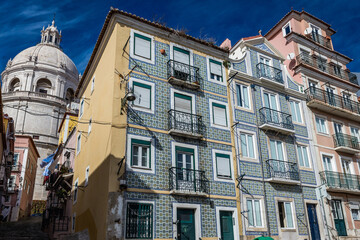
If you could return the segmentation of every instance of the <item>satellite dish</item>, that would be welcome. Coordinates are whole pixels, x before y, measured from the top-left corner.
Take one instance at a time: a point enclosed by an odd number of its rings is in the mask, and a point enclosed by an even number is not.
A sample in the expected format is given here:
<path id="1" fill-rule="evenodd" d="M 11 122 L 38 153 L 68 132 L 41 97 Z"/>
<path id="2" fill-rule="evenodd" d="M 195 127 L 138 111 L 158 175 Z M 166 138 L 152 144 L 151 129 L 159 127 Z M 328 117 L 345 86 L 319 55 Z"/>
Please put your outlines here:
<path id="1" fill-rule="evenodd" d="M 294 53 L 290 53 L 287 55 L 287 59 L 290 60 L 294 59 L 295 55 Z"/>
<path id="2" fill-rule="evenodd" d="M 312 33 L 312 29 L 313 28 L 309 27 L 307 28 L 306 28 L 304 32 L 306 36 L 307 35 Z"/>

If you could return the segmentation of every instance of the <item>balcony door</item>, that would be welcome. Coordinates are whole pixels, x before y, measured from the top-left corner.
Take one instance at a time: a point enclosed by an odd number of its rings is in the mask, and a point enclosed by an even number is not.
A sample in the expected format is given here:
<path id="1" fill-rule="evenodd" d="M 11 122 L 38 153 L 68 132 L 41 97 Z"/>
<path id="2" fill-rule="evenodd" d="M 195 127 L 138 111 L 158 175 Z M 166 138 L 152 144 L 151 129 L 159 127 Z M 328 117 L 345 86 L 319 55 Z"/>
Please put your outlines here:
<path id="1" fill-rule="evenodd" d="M 331 203 L 331 208 L 334 221 L 335 227 L 337 231 L 339 236 L 347 236 L 346 227 L 343 214 L 342 208 L 342 204 L 341 200 L 332 200 Z"/>
<path id="2" fill-rule="evenodd" d="M 194 160 L 194 149 L 187 148 L 181 147 L 177 147 L 175 148 L 176 154 L 176 168 L 177 176 L 176 180 L 177 184 L 177 190 L 197 191 L 196 190 L 196 181 L 194 169 L 195 169 Z"/>
<path id="3" fill-rule="evenodd" d="M 270 152 L 271 162 L 269 162 L 272 174 L 274 177 L 285 178 L 287 173 L 285 164 L 284 159 L 284 151 L 283 144 L 282 142 L 278 140 L 270 139 Z"/>
<path id="4" fill-rule="evenodd" d="M 320 39 L 319 35 L 321 35 L 321 31 L 320 28 L 317 27 L 313 25 L 311 25 L 312 31 L 312 39 L 317 42 L 320 43 Z"/>
<path id="5" fill-rule="evenodd" d="M 325 175 L 328 186 L 339 186 L 339 179 L 337 175 L 337 173 L 334 168 L 332 164 L 332 157 L 328 156 L 323 156 L 323 162 L 324 170 L 326 171 Z"/>
<path id="6" fill-rule="evenodd" d="M 326 87 L 326 98 L 327 98 L 326 100 L 330 105 L 335 106 L 336 106 L 334 89 L 330 87 Z"/>
<path id="7" fill-rule="evenodd" d="M 345 146 L 345 141 L 343 133 L 343 125 L 340 123 L 338 123 L 334 122 L 334 130 L 336 138 L 336 139 L 338 146 Z"/>
<path id="8" fill-rule="evenodd" d="M 174 116 L 173 122 L 174 120 L 174 125 L 176 129 L 188 132 L 194 132 L 194 124 L 195 122 L 192 115 L 193 111 L 192 97 L 187 95 L 180 94 L 175 92 L 174 95 Z"/>
<path id="9" fill-rule="evenodd" d="M 279 114 L 277 111 L 278 109 L 277 98 L 276 94 L 265 92 L 264 93 L 264 106 L 267 108 L 265 112 L 266 116 L 266 121 L 272 123 L 279 124 L 281 119 L 280 118 Z"/>
<path id="10" fill-rule="evenodd" d="M 359 129 L 354 127 L 350 127 L 351 133 L 351 137 L 352 147 L 355 148 L 359 148 L 359 139 L 360 141 Z"/>
<path id="11" fill-rule="evenodd" d="M 174 64 L 174 77 L 183 80 L 188 80 L 190 73 L 190 52 L 187 50 L 173 46 L 173 60 L 175 61 Z"/>
<path id="12" fill-rule="evenodd" d="M 353 178 L 354 170 L 351 163 L 351 160 L 343 159 L 341 159 L 342 167 L 344 176 L 342 179 L 341 178 L 343 187 L 350 189 L 356 189 L 357 177 Z"/>
<path id="13" fill-rule="evenodd" d="M 263 76 L 267 78 L 272 78 L 271 75 L 271 60 L 262 56 L 260 56 L 260 63 L 262 63 L 261 72 L 261 76 Z"/>

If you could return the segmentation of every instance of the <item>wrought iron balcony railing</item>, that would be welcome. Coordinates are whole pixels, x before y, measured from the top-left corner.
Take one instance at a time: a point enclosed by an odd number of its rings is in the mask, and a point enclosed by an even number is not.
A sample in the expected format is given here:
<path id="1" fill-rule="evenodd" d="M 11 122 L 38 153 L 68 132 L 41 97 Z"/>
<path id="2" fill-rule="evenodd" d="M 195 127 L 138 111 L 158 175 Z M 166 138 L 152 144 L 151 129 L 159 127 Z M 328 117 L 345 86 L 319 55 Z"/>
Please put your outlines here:
<path id="1" fill-rule="evenodd" d="M 296 181 L 300 181 L 299 175 L 299 171 L 297 163 L 294 163 L 280 160 L 270 159 L 266 161 L 266 164 L 270 177 Z"/>
<path id="2" fill-rule="evenodd" d="M 340 133 L 335 133 L 337 134 L 333 134 L 333 137 L 335 148 L 340 147 L 344 147 L 360 150 L 360 145 L 357 137 L 346 134 Z"/>
<path id="3" fill-rule="evenodd" d="M 169 169 L 169 182 L 170 190 L 179 191 L 183 193 L 204 193 L 208 194 L 209 192 L 209 181 L 206 177 L 204 171 L 189 169 L 179 168 L 173 167 Z"/>
<path id="4" fill-rule="evenodd" d="M 347 174 L 338 172 L 328 171 L 324 171 L 319 173 L 323 184 L 326 184 L 328 187 L 333 188 L 338 188 L 352 190 L 359 191 L 360 189 L 360 176 L 352 174 Z"/>
<path id="5" fill-rule="evenodd" d="M 267 124 L 273 125 L 274 126 L 283 128 L 291 130 L 294 130 L 294 126 L 292 122 L 292 118 L 291 115 L 283 112 L 271 109 L 271 108 L 264 107 L 259 110 L 260 115 L 260 125 Z"/>
<path id="6" fill-rule="evenodd" d="M 282 70 L 271 66 L 263 63 L 258 63 L 256 66 L 257 70 L 257 74 L 258 78 L 260 78 L 262 77 L 273 81 L 278 83 L 283 84 L 284 83 L 282 75 Z"/>
<path id="7" fill-rule="evenodd" d="M 168 79 L 173 79 L 180 80 L 173 83 L 177 83 L 181 85 L 192 85 L 192 88 L 200 88 L 201 82 L 201 78 L 199 72 L 199 68 L 173 60 L 169 60 L 167 64 L 167 71 Z"/>
<path id="8" fill-rule="evenodd" d="M 188 113 L 179 111 L 172 109 L 168 111 L 168 117 L 169 131 L 171 130 L 175 130 L 183 133 L 189 135 L 204 136 L 206 132 L 206 127 L 204 123 L 203 124 L 202 116 Z"/>
<path id="9" fill-rule="evenodd" d="M 350 100 L 347 96 L 341 96 L 321 89 L 313 87 L 311 87 L 305 90 L 305 94 L 307 95 L 307 101 L 317 100 L 327 104 L 334 107 L 339 107 L 339 108 L 347 110 L 356 114 L 360 114 L 360 106 L 359 102 L 354 101 Z"/>
<path id="10" fill-rule="evenodd" d="M 301 63 L 312 67 L 323 72 L 335 77 L 348 81 L 353 84 L 359 85 L 357 80 L 357 76 L 354 74 L 348 71 L 341 69 L 341 67 L 335 64 L 330 64 L 315 55 L 311 55 L 303 53 L 302 53 L 295 57 L 299 65 Z"/>
<path id="11" fill-rule="evenodd" d="M 315 32 L 313 32 L 311 33 L 306 35 L 304 35 L 308 38 L 329 49 L 333 49 L 331 47 L 330 39 L 327 38 L 322 36 Z"/>

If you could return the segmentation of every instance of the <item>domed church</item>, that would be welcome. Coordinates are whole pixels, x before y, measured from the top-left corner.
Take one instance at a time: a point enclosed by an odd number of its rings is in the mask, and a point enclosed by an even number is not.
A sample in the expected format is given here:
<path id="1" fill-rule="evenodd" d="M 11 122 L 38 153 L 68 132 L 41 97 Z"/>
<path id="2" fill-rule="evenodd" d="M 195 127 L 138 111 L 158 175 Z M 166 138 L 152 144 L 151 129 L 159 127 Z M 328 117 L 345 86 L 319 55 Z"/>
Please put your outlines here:
<path id="1" fill-rule="evenodd" d="M 37 171 L 34 194 L 33 200 L 46 200 L 46 192 L 43 183 L 43 178 L 42 174 L 44 170 L 39 165 L 41 161 L 56 150 L 58 143 L 58 129 L 65 111 L 71 106 L 74 99 L 74 95 L 79 79 L 79 75 L 76 66 L 72 61 L 62 50 L 60 46 L 62 36 L 55 25 L 54 20 L 51 26 L 42 29 L 41 34 L 41 42 L 35 46 L 27 48 L 8 61 L 6 68 L 1 74 L 2 80 L 2 95 L 4 107 L 3 108 L 4 112 L 11 116 L 14 120 L 16 134 L 19 134 L 32 136 L 40 155 Z"/>

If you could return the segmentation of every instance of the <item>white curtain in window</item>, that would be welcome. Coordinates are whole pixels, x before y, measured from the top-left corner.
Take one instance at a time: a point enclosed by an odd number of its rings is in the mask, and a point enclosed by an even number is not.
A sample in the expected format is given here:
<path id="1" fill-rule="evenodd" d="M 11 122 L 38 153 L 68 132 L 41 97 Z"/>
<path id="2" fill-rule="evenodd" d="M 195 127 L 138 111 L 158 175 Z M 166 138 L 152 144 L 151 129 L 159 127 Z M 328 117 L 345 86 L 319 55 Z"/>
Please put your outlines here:
<path id="1" fill-rule="evenodd" d="M 254 219 L 253 215 L 254 217 L 253 207 L 252 200 L 247 200 L 247 204 L 248 216 L 248 222 L 249 226 L 254 226 Z"/>
<path id="2" fill-rule="evenodd" d="M 260 201 L 258 200 L 254 200 L 255 218 L 256 216 L 256 226 L 262 226 L 261 218 L 261 214 Z"/>
<path id="3" fill-rule="evenodd" d="M 214 123 L 215 124 L 225 126 L 227 126 L 226 113 L 226 109 L 224 108 L 219 107 L 215 106 L 213 107 Z"/>
<path id="4" fill-rule="evenodd" d="M 218 175 L 223 176 L 230 176 L 230 162 L 229 158 L 225 157 L 223 157 L 217 156 L 217 169 Z"/>
<path id="5" fill-rule="evenodd" d="M 286 220 L 287 226 L 285 227 L 289 228 L 293 228 L 294 227 L 293 222 L 293 218 L 292 214 L 291 203 L 287 202 L 286 204 L 285 202 L 285 206 Z"/>
<path id="6" fill-rule="evenodd" d="M 221 63 L 219 64 L 212 62 L 210 62 L 210 69 L 211 73 L 219 76 L 222 76 L 222 70 Z"/>
<path id="7" fill-rule="evenodd" d="M 137 37 L 135 37 L 135 55 L 142 56 L 142 57 L 150 59 L 151 57 L 151 41 L 147 40 Z"/>
<path id="8" fill-rule="evenodd" d="M 151 107 L 150 102 L 151 104 L 151 89 L 142 87 L 140 86 L 134 85 L 134 93 L 136 97 L 134 104 L 135 106 L 139 106 L 150 109 Z"/>

